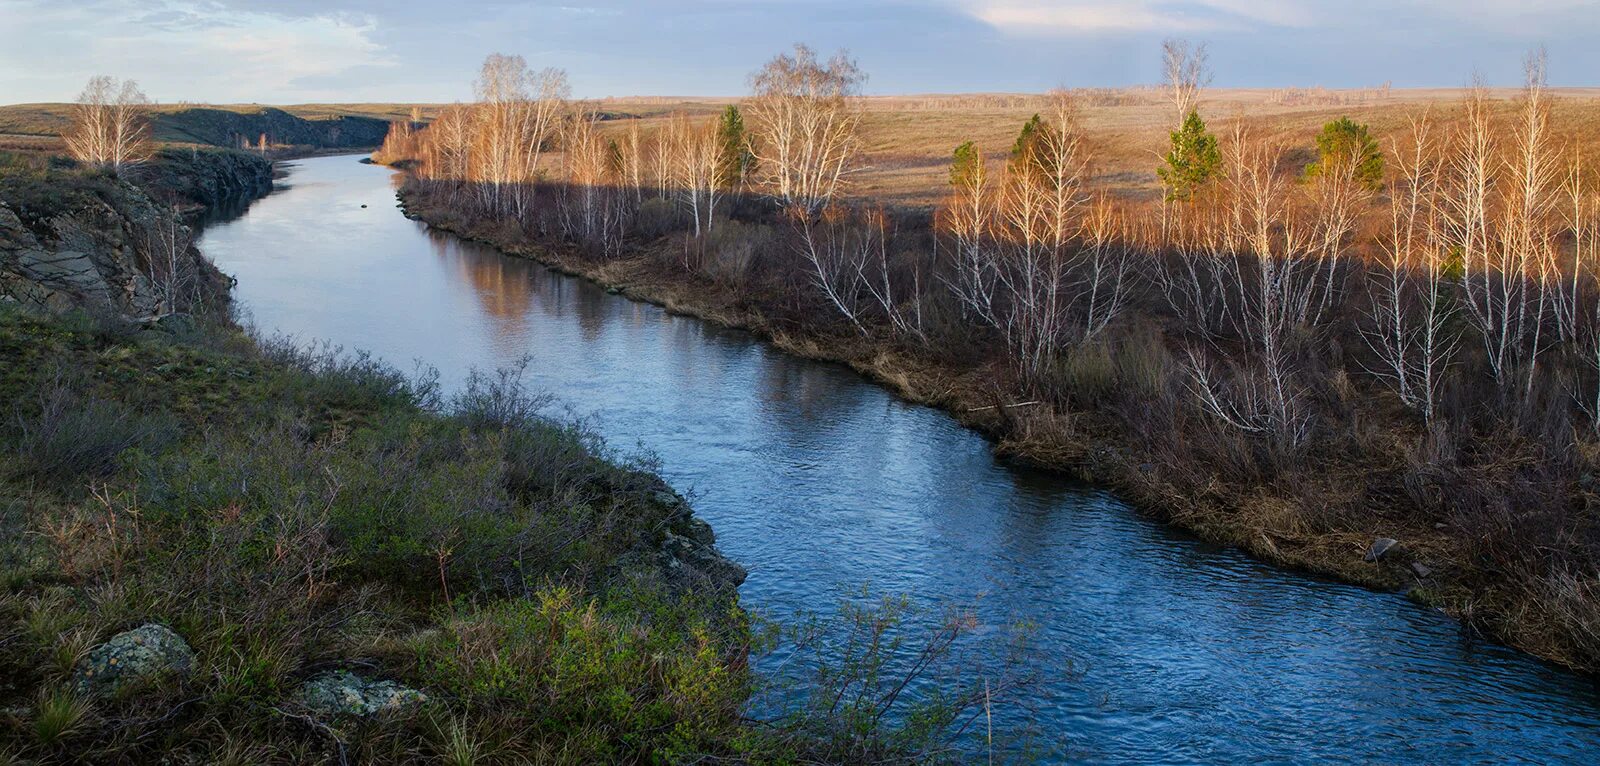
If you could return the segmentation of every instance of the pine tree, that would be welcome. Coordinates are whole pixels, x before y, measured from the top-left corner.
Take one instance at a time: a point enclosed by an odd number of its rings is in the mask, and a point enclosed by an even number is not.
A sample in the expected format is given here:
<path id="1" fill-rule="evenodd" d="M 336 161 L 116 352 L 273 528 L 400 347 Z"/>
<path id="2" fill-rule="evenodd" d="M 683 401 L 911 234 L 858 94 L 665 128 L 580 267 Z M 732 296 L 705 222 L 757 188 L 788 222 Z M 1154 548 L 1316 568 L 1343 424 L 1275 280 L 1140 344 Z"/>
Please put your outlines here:
<path id="1" fill-rule="evenodd" d="M 950 172 L 950 185 L 958 187 L 966 187 L 970 185 L 982 161 L 980 154 L 974 142 L 967 141 L 957 147 L 954 152 Z"/>
<path id="2" fill-rule="evenodd" d="M 1377 190 L 1382 187 L 1385 161 L 1377 141 L 1370 136 L 1368 125 L 1356 123 L 1347 116 L 1326 124 L 1316 139 L 1319 155 L 1319 160 L 1307 166 L 1305 174 L 1308 179 L 1316 177 L 1326 170 L 1345 167 L 1346 163 L 1354 163 L 1354 178 L 1371 190 Z"/>
<path id="3" fill-rule="evenodd" d="M 733 187 L 742 186 L 744 182 L 755 169 L 755 157 L 750 148 L 743 116 L 736 105 L 728 105 L 721 116 L 717 130 L 718 140 L 722 148 L 721 158 L 724 166 L 720 175 L 726 185 Z"/>
<path id="4" fill-rule="evenodd" d="M 1168 188 L 1169 199 L 1186 199 L 1210 181 L 1220 167 L 1221 157 L 1217 139 L 1207 128 L 1197 111 L 1191 111 L 1178 131 L 1171 133 L 1171 150 L 1166 158 L 1166 164 L 1156 172 Z"/>

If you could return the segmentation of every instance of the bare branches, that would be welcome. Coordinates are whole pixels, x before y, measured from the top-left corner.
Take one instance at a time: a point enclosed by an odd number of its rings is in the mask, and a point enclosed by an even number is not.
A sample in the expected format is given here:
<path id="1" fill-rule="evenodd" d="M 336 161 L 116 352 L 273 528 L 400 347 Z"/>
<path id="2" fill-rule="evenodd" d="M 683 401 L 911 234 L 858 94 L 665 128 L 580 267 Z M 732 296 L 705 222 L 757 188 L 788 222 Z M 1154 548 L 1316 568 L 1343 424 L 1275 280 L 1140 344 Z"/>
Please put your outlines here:
<path id="1" fill-rule="evenodd" d="M 117 173 L 147 160 L 152 151 L 146 114 L 150 102 L 134 80 L 119 80 L 104 75 L 91 78 L 73 108 L 71 128 L 63 137 L 73 157 L 83 163 L 107 168 Z"/>
<path id="2" fill-rule="evenodd" d="M 856 132 L 860 117 L 854 98 L 866 76 L 842 50 L 824 65 L 805 45 L 796 45 L 793 54 L 779 54 L 752 77 L 752 96 L 746 107 L 753 127 L 752 150 L 768 193 L 787 207 L 796 206 L 813 215 L 829 204 L 847 177 L 857 169 L 854 164 L 858 148 Z"/>
<path id="3" fill-rule="evenodd" d="M 1368 370 L 1391 385 L 1403 403 L 1421 412 L 1428 421 L 1436 414 L 1438 390 L 1458 344 L 1457 335 L 1449 328 L 1456 312 L 1453 288 L 1447 276 L 1449 258 L 1440 211 L 1444 164 L 1427 116 L 1412 120 L 1410 142 L 1393 146 L 1398 176 L 1390 187 L 1390 227 L 1367 278 L 1371 306 L 1363 335 L 1378 364 Z"/>
<path id="4" fill-rule="evenodd" d="M 1208 53 L 1206 44 L 1192 45 L 1187 40 L 1170 38 L 1163 42 L 1163 85 L 1176 112 L 1174 125 L 1181 125 L 1191 112 L 1197 111 L 1199 91 L 1211 82 L 1211 74 L 1208 67 Z"/>

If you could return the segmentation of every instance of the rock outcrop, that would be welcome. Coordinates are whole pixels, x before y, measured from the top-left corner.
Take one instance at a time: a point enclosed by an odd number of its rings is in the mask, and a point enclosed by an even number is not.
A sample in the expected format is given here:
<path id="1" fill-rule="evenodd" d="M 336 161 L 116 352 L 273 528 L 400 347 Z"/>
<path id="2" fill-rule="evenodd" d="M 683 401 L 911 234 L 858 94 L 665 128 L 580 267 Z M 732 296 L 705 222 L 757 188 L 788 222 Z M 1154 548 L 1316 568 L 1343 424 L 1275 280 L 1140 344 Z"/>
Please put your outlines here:
<path id="1" fill-rule="evenodd" d="M 157 202 L 146 189 L 124 180 L 87 172 L 55 169 L 41 179 L 0 179 L 0 299 L 51 312 L 79 309 L 134 321 L 199 309 L 227 301 L 228 281 L 194 246 L 194 231 L 175 216 L 172 205 Z M 210 158 L 180 167 L 165 165 L 148 172 L 185 179 L 183 191 L 167 191 L 178 205 L 219 204 L 237 194 L 257 196 L 270 186 L 270 164 L 235 152 L 208 152 L 195 155 Z"/>
<path id="2" fill-rule="evenodd" d="M 693 515 L 693 511 L 687 502 L 662 481 L 655 479 L 659 484 L 654 493 L 654 502 L 668 510 L 667 523 L 661 538 L 655 545 L 635 550 L 621 557 L 613 568 L 615 575 L 626 578 L 654 577 L 671 591 L 682 592 L 692 589 L 715 593 L 732 593 L 747 578 L 747 572 L 742 566 L 723 555 L 716 546 L 714 532 L 709 524 Z"/>
<path id="3" fill-rule="evenodd" d="M 240 207 L 270 191 L 273 183 L 273 166 L 271 162 L 254 153 L 214 149 L 176 147 L 161 150 L 157 161 L 143 168 L 139 184 L 154 197 L 187 210 L 228 208 Z"/>

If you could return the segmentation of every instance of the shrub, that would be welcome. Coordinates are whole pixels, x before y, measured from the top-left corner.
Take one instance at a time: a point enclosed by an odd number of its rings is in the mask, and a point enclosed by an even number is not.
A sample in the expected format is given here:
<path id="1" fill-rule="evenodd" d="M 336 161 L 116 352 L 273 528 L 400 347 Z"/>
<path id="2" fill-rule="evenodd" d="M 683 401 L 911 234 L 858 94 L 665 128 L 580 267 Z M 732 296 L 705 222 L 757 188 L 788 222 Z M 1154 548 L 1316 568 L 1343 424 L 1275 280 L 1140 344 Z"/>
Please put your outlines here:
<path id="1" fill-rule="evenodd" d="M 653 241 L 674 232 L 682 230 L 684 226 L 683 213 L 681 206 L 671 199 L 651 196 L 647 198 L 640 204 L 634 219 L 633 232 L 640 238 L 646 241 Z"/>
<path id="2" fill-rule="evenodd" d="M 177 425 L 171 417 L 160 414 L 141 414 L 120 403 L 96 399 L 84 399 L 58 381 L 47 386 L 40 396 L 38 410 L 30 415 L 18 414 L 17 450 L 24 473 L 60 486 L 107 477 L 119 468 L 119 459 L 125 451 L 137 447 L 154 451 L 167 444 L 177 435 Z"/>
<path id="3" fill-rule="evenodd" d="M 707 276 L 730 285 L 739 286 L 745 284 L 754 264 L 761 254 L 773 250 L 776 242 L 776 234 L 770 226 L 763 224 L 748 224 L 733 220 L 721 220 L 705 237 L 704 246 L 707 252 L 701 268 Z"/>

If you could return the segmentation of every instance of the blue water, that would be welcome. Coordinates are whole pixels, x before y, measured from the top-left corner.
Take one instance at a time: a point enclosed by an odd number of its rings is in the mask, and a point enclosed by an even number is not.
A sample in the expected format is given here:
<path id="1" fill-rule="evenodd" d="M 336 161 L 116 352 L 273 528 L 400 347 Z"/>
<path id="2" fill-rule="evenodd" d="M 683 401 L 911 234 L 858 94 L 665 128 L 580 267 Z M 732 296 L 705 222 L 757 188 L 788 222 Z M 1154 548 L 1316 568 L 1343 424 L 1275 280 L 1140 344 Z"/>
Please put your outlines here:
<path id="1" fill-rule="evenodd" d="M 1057 748 L 1051 760 L 1092 763 L 1600 763 L 1600 695 L 1594 682 L 1470 636 L 1452 619 L 1402 599 L 1287 572 L 1183 536 L 1145 518 L 1103 491 L 996 462 L 985 441 L 941 412 L 903 402 L 844 368 L 785 356 L 747 335 L 609 295 L 591 285 L 423 228 L 394 208 L 392 172 L 345 156 L 296 162 L 283 189 L 204 233 L 202 248 L 239 283 L 235 293 L 261 330 L 368 350 L 406 370 L 418 361 L 439 369 L 448 387 L 473 367 L 494 369 L 530 357 L 528 381 L 557 395 L 621 449 L 643 448 L 661 457 L 663 474 L 716 529 L 722 550 L 751 570 L 740 594 L 745 605 L 777 618 L 822 611 L 869 583 L 876 592 L 909 594 L 919 605 L 972 604 L 988 626 L 1024 617 L 1035 621 L 1038 683 L 996 710 L 997 725 L 1012 730 L 1027 722 Z M 1001 645 L 999 630 L 978 638 Z"/>

